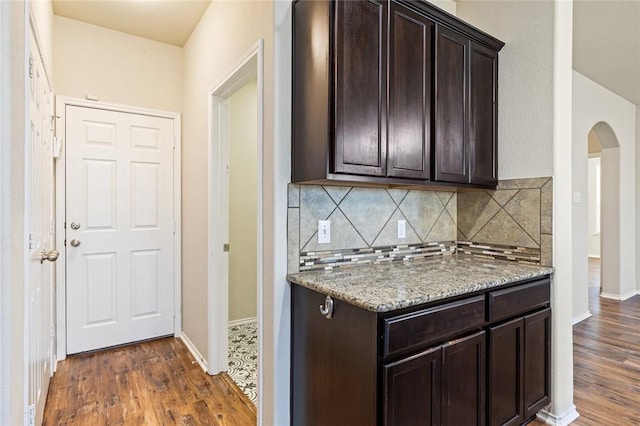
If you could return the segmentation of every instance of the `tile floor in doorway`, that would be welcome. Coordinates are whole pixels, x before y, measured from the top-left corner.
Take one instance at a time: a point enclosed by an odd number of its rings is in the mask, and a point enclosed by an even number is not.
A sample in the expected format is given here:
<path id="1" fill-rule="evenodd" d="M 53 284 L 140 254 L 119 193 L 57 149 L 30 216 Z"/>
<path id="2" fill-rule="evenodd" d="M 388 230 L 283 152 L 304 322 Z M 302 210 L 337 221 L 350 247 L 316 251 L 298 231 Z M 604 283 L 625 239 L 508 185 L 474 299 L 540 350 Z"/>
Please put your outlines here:
<path id="1" fill-rule="evenodd" d="M 229 341 L 229 365 L 228 374 L 253 403 L 257 405 L 257 322 L 253 322 L 230 326 L 228 335 Z"/>

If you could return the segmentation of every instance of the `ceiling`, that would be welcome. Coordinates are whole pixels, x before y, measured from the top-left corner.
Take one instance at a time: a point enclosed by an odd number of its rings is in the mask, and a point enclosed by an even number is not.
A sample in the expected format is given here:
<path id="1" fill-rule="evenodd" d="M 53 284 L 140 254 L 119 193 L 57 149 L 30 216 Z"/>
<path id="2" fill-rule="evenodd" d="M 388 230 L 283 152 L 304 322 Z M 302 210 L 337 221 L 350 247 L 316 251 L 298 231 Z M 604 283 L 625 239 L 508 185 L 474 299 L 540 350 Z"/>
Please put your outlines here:
<path id="1" fill-rule="evenodd" d="M 574 15 L 573 54 L 573 69 L 635 104 L 640 104 L 640 0 L 575 0 L 573 8 Z"/>
<path id="2" fill-rule="evenodd" d="M 574 0 L 573 68 L 585 76 L 634 103 L 640 105 L 640 0 Z M 209 0 L 53 0 L 54 14 L 181 47 L 187 40 L 209 4 Z"/>
<path id="3" fill-rule="evenodd" d="M 184 45 L 204 13 L 211 0 L 65 0 L 53 0 L 53 12 L 57 15 L 146 38 L 180 47 Z"/>

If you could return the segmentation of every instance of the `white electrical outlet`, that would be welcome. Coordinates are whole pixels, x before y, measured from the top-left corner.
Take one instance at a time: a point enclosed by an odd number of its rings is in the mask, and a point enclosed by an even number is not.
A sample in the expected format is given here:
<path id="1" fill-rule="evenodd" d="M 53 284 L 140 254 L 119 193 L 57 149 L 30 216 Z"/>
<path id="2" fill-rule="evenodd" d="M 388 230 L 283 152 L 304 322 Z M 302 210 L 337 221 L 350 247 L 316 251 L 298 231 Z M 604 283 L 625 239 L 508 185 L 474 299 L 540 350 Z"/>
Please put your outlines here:
<path id="1" fill-rule="evenodd" d="M 331 224 L 330 220 L 319 220 L 318 223 L 318 244 L 327 244 L 331 242 Z"/>
<path id="2" fill-rule="evenodd" d="M 397 225 L 397 238 L 402 239 L 406 238 L 406 220 L 400 219 L 402 220 L 398 220 Z"/>

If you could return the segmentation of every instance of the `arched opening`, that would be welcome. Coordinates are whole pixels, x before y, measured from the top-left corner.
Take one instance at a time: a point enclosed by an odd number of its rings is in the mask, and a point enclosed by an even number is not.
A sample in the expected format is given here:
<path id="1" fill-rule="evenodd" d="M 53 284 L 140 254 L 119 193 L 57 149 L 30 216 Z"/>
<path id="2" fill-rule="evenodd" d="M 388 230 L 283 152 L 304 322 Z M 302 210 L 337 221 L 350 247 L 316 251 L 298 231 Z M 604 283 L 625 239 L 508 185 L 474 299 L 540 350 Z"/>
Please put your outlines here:
<path id="1" fill-rule="evenodd" d="M 620 289 L 620 162 L 619 143 L 615 133 L 609 124 L 602 121 L 595 124 L 588 134 L 589 170 L 589 180 L 588 203 L 590 212 L 589 216 L 589 254 L 599 253 L 599 292 L 602 297 L 619 298 Z M 593 257 L 590 261 L 590 276 L 598 263 Z M 590 286 L 594 284 L 590 279 Z"/>

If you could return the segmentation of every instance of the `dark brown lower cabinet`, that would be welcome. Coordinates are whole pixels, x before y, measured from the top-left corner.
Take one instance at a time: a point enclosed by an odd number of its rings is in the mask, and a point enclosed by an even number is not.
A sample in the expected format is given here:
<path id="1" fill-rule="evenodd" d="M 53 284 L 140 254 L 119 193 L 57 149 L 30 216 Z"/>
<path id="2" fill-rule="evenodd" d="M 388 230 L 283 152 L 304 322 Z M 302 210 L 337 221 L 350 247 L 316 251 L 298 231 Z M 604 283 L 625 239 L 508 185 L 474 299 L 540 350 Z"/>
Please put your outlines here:
<path id="1" fill-rule="evenodd" d="M 445 344 L 443 350 L 442 423 L 444 425 L 485 425 L 486 347 L 486 332 L 482 332 Z"/>
<path id="2" fill-rule="evenodd" d="M 437 347 L 399 361 L 383 366 L 384 414 L 384 426 L 398 426 L 414 424 L 418 420 L 423 424 L 440 424 L 442 374 L 441 376 L 442 360 L 442 347 Z"/>
<path id="3" fill-rule="evenodd" d="M 524 317 L 524 420 L 528 419 L 534 416 L 550 402 L 550 380 L 551 358 L 551 310 L 548 308 L 542 311 Z"/>
<path id="4" fill-rule="evenodd" d="M 523 333 L 524 321 L 521 317 L 501 325 L 489 328 L 489 364 L 488 395 L 489 401 L 488 408 L 489 426 L 506 425 L 504 426 L 518 425 L 522 422 L 523 414 L 522 407 L 523 385 Z"/>
<path id="5" fill-rule="evenodd" d="M 318 309 L 325 304 L 326 295 L 297 285 L 292 286 L 291 420 L 293 426 L 374 426 L 425 426 L 522 425 L 549 403 L 550 377 L 550 336 L 549 277 L 474 294 L 454 301 L 446 300 L 396 312 L 380 313 L 371 312 L 337 299 L 333 300 L 333 315 L 328 318 Z M 490 323 L 487 318 L 502 318 Z M 463 316 L 464 328 L 458 319 Z"/>
<path id="6" fill-rule="evenodd" d="M 488 410 L 489 426 L 504 426 L 519 425 L 531 418 L 550 402 L 550 308 L 489 328 L 489 353 Z"/>

